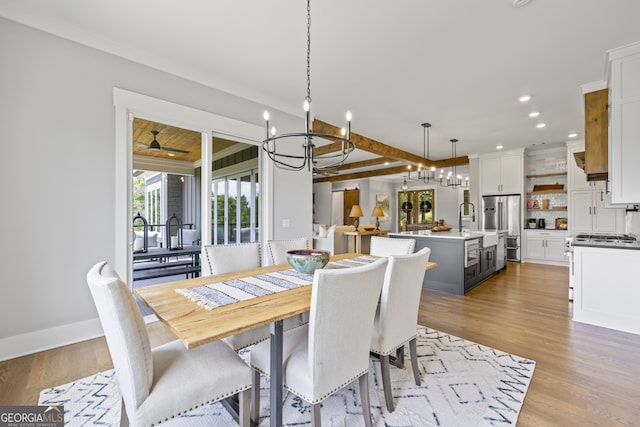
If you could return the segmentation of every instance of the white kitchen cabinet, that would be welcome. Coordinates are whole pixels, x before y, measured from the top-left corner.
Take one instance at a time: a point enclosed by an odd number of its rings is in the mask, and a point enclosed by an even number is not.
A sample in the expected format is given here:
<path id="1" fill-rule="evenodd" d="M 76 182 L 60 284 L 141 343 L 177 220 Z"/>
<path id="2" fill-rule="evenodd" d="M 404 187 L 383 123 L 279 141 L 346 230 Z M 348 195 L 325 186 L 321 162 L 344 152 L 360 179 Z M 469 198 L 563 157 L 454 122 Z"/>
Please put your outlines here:
<path id="1" fill-rule="evenodd" d="M 564 255 L 566 236 L 565 232 L 553 230 L 548 231 L 540 230 L 525 230 L 525 253 L 524 262 L 530 262 L 545 263 L 559 265 L 568 265 L 568 258 Z"/>
<path id="2" fill-rule="evenodd" d="M 574 271 L 573 320 L 636 334 L 640 334 L 640 310 L 638 310 L 638 301 L 640 301 L 640 286 L 638 286 L 638 277 L 640 273 L 640 250 L 626 249 L 616 249 L 575 246 L 574 251 Z"/>
<path id="3" fill-rule="evenodd" d="M 500 156 L 480 157 L 479 161 L 480 169 L 480 182 L 482 195 L 515 194 L 522 194 L 524 185 L 523 164 L 523 153 L 507 154 Z"/>
<path id="4" fill-rule="evenodd" d="M 569 192 L 568 209 L 568 227 L 571 233 L 624 233 L 625 208 L 608 207 L 605 181 L 587 181 L 585 172 L 578 167 L 573 154 L 584 150 L 584 142 L 578 141 L 567 144 L 568 148 L 568 188 Z"/>
<path id="5" fill-rule="evenodd" d="M 584 190 L 570 191 L 569 196 L 569 228 L 572 233 L 617 233 L 624 232 L 624 222 L 625 210 L 620 208 L 605 208 L 606 194 L 603 185 L 600 188 L 592 190 Z"/>
<path id="6" fill-rule="evenodd" d="M 637 162 L 640 157 L 640 95 L 640 42 L 608 52 L 609 66 L 610 121 L 609 152 L 609 174 L 611 197 L 611 202 L 617 204 L 635 204 L 640 203 L 640 188 L 637 184 L 640 180 L 640 169 Z"/>

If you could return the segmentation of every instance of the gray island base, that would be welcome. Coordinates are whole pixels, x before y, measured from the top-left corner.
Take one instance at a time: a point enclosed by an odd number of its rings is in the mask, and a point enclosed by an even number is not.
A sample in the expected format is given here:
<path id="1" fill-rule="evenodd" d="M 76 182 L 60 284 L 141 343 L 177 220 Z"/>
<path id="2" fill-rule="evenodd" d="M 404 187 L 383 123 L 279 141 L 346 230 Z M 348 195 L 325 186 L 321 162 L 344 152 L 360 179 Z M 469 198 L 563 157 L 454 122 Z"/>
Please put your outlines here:
<path id="1" fill-rule="evenodd" d="M 437 262 L 437 267 L 429 270 L 425 275 L 423 283 L 423 288 L 461 295 L 477 286 L 498 272 L 496 265 L 497 253 L 503 254 L 507 251 L 498 250 L 498 241 L 504 244 L 505 239 L 498 240 L 497 236 L 501 236 L 502 231 L 482 232 L 460 232 L 456 231 L 440 232 L 410 231 L 397 233 L 388 233 L 391 238 L 411 238 L 416 240 L 415 252 L 427 246 L 431 249 L 430 261 Z M 506 262 L 497 264 L 506 266 Z"/>

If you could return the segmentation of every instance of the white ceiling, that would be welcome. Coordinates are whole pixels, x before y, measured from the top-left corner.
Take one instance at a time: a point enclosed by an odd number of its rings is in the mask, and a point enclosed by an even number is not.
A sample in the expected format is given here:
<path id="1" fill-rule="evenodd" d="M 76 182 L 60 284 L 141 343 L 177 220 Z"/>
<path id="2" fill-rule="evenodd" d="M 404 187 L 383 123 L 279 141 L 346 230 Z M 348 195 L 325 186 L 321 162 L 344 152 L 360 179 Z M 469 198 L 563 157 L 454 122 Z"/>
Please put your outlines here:
<path id="1" fill-rule="evenodd" d="M 640 40 L 640 0 L 533 0 L 524 7 L 514 8 L 511 0 L 359 0 L 313 0 L 311 7 L 311 79 L 312 113 L 321 120 L 341 126 L 346 109 L 353 112 L 352 131 L 422 156 L 423 148 L 423 122 L 431 122 L 430 157 L 435 160 L 451 157 L 450 138 L 458 138 L 457 155 L 492 152 L 499 143 L 506 149 L 564 142 L 571 131 L 583 136 L 583 117 L 581 85 L 605 79 L 605 51 Z M 88 1 L 84 0 L 0 0 L 0 16 L 11 19 L 300 116 L 306 89 L 306 3 L 302 0 L 135 0 Z M 522 105 L 517 98 L 528 93 L 533 99 Z M 527 117 L 533 110 L 541 112 L 537 119 Z M 536 129 L 537 122 L 546 122 L 546 128 Z"/>

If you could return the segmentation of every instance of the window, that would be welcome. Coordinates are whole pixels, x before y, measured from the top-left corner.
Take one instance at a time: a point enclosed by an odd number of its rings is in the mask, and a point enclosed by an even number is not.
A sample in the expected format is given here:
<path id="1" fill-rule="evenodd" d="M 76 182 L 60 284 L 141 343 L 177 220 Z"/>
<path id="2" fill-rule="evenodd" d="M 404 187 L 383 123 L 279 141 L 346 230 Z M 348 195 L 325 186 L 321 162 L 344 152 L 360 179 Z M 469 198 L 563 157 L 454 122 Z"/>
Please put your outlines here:
<path id="1" fill-rule="evenodd" d="M 398 226 L 398 230 L 411 230 L 432 228 L 435 216 L 435 197 L 433 189 L 424 190 L 406 191 L 398 193 L 398 215 L 399 221 Z"/>
<path id="2" fill-rule="evenodd" d="M 160 179 L 150 184 L 148 182 L 146 189 L 146 208 L 147 220 L 149 224 L 158 225 L 162 224 L 161 183 L 161 174 L 157 175 Z"/>
<path id="3" fill-rule="evenodd" d="M 259 241 L 258 211 L 259 185 L 257 169 L 234 175 L 225 177 L 214 180 L 212 184 L 212 218 L 213 244 L 226 244 Z"/>

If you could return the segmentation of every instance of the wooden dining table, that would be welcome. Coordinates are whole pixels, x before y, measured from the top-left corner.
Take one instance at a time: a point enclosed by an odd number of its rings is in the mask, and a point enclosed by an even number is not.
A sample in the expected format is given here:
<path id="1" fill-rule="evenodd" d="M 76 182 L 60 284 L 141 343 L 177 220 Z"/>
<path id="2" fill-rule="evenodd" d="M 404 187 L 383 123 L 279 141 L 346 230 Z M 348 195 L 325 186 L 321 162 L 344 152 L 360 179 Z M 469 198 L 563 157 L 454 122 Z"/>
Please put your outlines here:
<path id="1" fill-rule="evenodd" d="M 253 268 L 235 272 L 182 280 L 166 283 L 135 288 L 135 293 L 147 304 L 157 317 L 162 322 L 181 340 L 187 349 L 193 348 L 264 325 L 270 325 L 271 336 L 270 395 L 270 426 L 282 426 L 283 378 L 283 320 L 288 317 L 309 311 L 311 303 L 312 284 L 269 294 L 235 302 L 207 310 L 175 290 L 193 288 L 220 282 L 292 269 L 287 263 L 273 266 Z M 362 254 L 349 253 L 331 256 L 331 262 L 362 256 Z M 435 267 L 435 263 L 431 262 L 426 266 L 427 269 Z"/>

